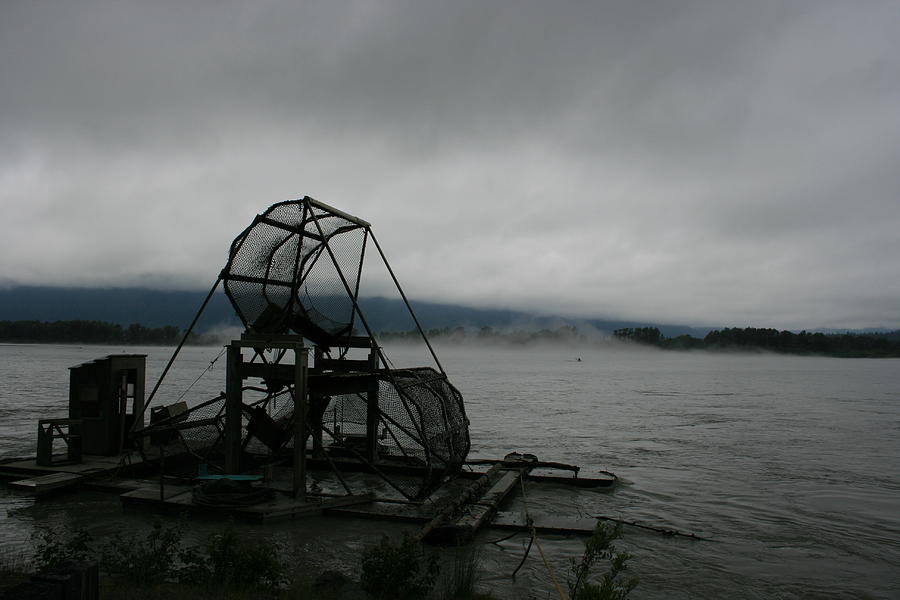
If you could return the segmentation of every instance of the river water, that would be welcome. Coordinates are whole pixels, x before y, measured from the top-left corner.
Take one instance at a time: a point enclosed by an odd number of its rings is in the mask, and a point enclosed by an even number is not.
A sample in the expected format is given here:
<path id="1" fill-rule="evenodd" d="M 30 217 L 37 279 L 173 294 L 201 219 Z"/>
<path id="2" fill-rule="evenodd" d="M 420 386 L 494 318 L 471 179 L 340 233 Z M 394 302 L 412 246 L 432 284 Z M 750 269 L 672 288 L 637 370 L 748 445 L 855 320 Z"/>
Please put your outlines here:
<path id="1" fill-rule="evenodd" d="M 641 580 L 632 598 L 900 598 L 900 360 L 880 360 L 668 352 L 635 349 L 450 347 L 437 347 L 440 361 L 465 398 L 471 425 L 472 457 L 496 458 L 514 450 L 534 453 L 542 459 L 580 464 L 586 472 L 605 468 L 618 474 L 622 484 L 612 493 L 552 486 L 533 486 L 526 497 L 530 512 L 566 516 L 600 515 L 697 534 L 708 539 L 701 541 L 628 527 L 618 545 L 633 555 L 628 570 Z M 68 367 L 111 352 L 148 353 L 148 380 L 155 381 L 169 356 L 170 349 L 39 345 L 0 345 L 0 459 L 34 453 L 37 419 L 66 415 Z M 68 493 L 38 501 L 0 487 L 0 550 L 8 558 L 27 553 L 34 532 L 40 528 L 83 527 L 100 536 L 116 531 L 148 529 L 153 516 L 122 510 L 115 496 L 98 493 Z M 240 526 L 245 533 L 267 539 L 313 569 L 335 568 L 355 573 L 360 549 L 399 526 L 371 521 L 306 519 L 268 526 Z M 523 556 L 529 537 L 524 534 L 493 544 L 504 532 L 488 531 L 478 537 L 482 566 L 480 587 L 503 599 L 556 598 L 548 569 L 534 549 L 516 578 L 509 577 Z M 186 348 L 159 394 L 159 402 L 174 402 L 220 353 L 221 348 Z M 581 539 L 547 534 L 538 540 L 555 576 L 564 582 L 569 560 L 581 554 Z M 224 388 L 224 357 L 192 388 L 187 398 L 205 399 Z M 428 365 L 422 348 L 400 347 L 388 351 L 396 366 Z M 196 521 L 186 525 L 188 539 L 202 540 L 215 525 Z M 522 509 L 520 499 L 508 509 Z"/>

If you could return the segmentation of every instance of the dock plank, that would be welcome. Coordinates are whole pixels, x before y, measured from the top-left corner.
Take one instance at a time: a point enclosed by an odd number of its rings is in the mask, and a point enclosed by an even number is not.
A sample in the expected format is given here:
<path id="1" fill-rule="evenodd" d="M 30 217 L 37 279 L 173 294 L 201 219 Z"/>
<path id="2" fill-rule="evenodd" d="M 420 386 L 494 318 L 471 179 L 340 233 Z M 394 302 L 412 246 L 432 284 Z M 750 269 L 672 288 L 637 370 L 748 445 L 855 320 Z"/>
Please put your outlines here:
<path id="1" fill-rule="evenodd" d="M 554 534 L 573 534 L 590 535 L 596 526 L 597 520 L 592 518 L 574 518 L 555 515 L 532 515 L 532 525 L 538 532 Z M 490 528 L 507 529 L 520 529 L 524 531 L 528 530 L 529 526 L 522 514 L 507 512 L 498 512 L 490 524 Z"/>
<path id="2" fill-rule="evenodd" d="M 390 503 L 374 501 L 369 504 L 328 508 L 324 513 L 329 516 L 338 516 L 360 518 L 382 519 L 402 522 L 425 523 L 433 518 L 433 511 L 419 505 Z"/>
<path id="3" fill-rule="evenodd" d="M 77 486 L 82 482 L 84 476 L 68 473 L 53 473 L 22 480 L 8 482 L 9 487 L 30 493 L 36 496 L 40 496 L 54 491 Z"/>
<path id="4" fill-rule="evenodd" d="M 521 471 L 515 470 L 504 471 L 502 476 L 488 490 L 476 503 L 495 508 L 500 504 L 519 482 L 522 475 Z"/>
<path id="5" fill-rule="evenodd" d="M 254 522 L 271 522 L 281 520 L 322 515 L 325 510 L 349 508 L 370 503 L 374 496 L 370 493 L 322 499 L 310 497 L 306 500 L 298 500 L 278 493 L 270 500 L 247 506 L 222 506 L 194 505 L 191 486 L 168 485 L 164 487 L 165 497 L 160 501 L 159 486 L 146 486 L 120 495 L 120 499 L 125 506 L 146 506 L 182 512 L 195 510 L 200 511 L 205 515 L 216 515 L 226 517 L 232 517 Z"/>
<path id="6" fill-rule="evenodd" d="M 455 545 L 465 544 L 472 540 L 477 532 L 482 528 L 489 525 L 500 504 L 513 489 L 517 486 L 523 475 L 522 469 L 503 469 L 487 490 L 479 497 L 475 498 L 465 508 L 463 514 L 454 520 L 442 524 L 434 528 L 425 539 L 431 543 Z"/>

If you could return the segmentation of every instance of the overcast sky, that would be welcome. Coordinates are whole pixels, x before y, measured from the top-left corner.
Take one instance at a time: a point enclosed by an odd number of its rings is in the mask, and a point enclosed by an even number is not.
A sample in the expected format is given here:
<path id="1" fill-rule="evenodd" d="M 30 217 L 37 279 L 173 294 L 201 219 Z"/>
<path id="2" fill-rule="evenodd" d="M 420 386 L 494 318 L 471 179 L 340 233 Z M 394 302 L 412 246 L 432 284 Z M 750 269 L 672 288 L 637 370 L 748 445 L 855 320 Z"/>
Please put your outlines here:
<path id="1" fill-rule="evenodd" d="M 516 1 L 86 1 L 2 0 L 0 12 L 0 283 L 208 289 L 225 262 L 229 242 L 271 203 L 308 195 L 369 221 L 410 297 L 566 315 L 714 325 L 792 328 L 900 326 L 900 2 L 865 0 L 538 2 Z"/>

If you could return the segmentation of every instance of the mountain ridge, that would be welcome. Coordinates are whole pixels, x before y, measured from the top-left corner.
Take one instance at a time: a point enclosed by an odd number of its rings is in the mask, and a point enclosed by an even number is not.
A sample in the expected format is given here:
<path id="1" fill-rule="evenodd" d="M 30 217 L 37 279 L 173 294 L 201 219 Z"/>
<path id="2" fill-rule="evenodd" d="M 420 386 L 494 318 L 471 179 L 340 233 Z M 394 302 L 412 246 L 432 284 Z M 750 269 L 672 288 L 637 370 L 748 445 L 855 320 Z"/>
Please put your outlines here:
<path id="1" fill-rule="evenodd" d="M 85 288 L 38 286 L 11 286 L 0 288 L 0 320 L 16 321 L 23 320 L 47 321 L 78 320 L 102 321 L 125 325 L 137 323 L 147 327 L 175 326 L 187 328 L 205 298 L 205 291 L 158 290 L 147 288 Z M 574 325 L 580 329 L 593 329 L 606 333 L 625 327 L 655 326 L 666 336 L 692 335 L 701 337 L 713 329 L 642 321 L 574 318 L 557 315 L 544 315 L 497 308 L 477 308 L 445 303 L 410 300 L 421 326 L 426 329 L 456 327 L 536 330 Z M 402 300 L 379 297 L 360 298 L 361 306 L 369 324 L 375 332 L 412 330 L 415 325 L 406 312 Z M 239 326 L 240 322 L 225 294 L 220 291 L 213 295 L 196 327 L 199 333 L 223 327 Z"/>

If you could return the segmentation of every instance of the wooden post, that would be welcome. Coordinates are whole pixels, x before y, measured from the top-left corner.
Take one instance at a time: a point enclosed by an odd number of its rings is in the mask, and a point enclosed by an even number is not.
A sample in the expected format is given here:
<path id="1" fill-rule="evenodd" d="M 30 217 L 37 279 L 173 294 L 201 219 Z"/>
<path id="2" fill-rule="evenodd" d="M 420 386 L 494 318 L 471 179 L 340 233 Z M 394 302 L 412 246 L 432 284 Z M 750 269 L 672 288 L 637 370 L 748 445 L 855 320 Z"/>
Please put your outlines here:
<path id="1" fill-rule="evenodd" d="M 164 470 L 165 448 L 165 444 L 161 443 L 159 446 L 159 455 L 160 453 L 159 462 L 159 498 L 161 503 L 165 501 L 164 484 Z"/>
<path id="2" fill-rule="evenodd" d="M 323 438 L 323 432 L 321 420 L 311 424 L 313 441 L 313 456 L 320 458 L 324 455 Z M 314 363 L 311 369 L 314 374 L 321 373 L 324 356 L 324 352 L 320 346 L 316 345 L 314 348 Z M 317 397 L 317 402 L 326 402 L 324 397 Z"/>
<path id="3" fill-rule="evenodd" d="M 294 447 L 293 460 L 294 464 L 293 483 L 294 497 L 299 500 L 305 500 L 306 496 L 306 437 L 308 406 L 307 397 L 308 391 L 307 380 L 308 358 L 308 349 L 304 347 L 302 341 L 294 347 L 295 357 L 294 431 Z"/>
<path id="4" fill-rule="evenodd" d="M 225 424 L 224 440 L 225 446 L 225 472 L 231 474 L 240 474 L 242 416 L 242 358 L 240 345 L 232 342 L 227 349 Z"/>
<path id="5" fill-rule="evenodd" d="M 366 448 L 367 460 L 373 464 L 378 461 L 378 426 L 380 421 L 379 400 L 379 382 L 377 376 L 377 372 L 379 365 L 378 353 L 373 347 L 369 355 L 369 384 L 367 392 L 367 417 L 366 440 Z"/>

